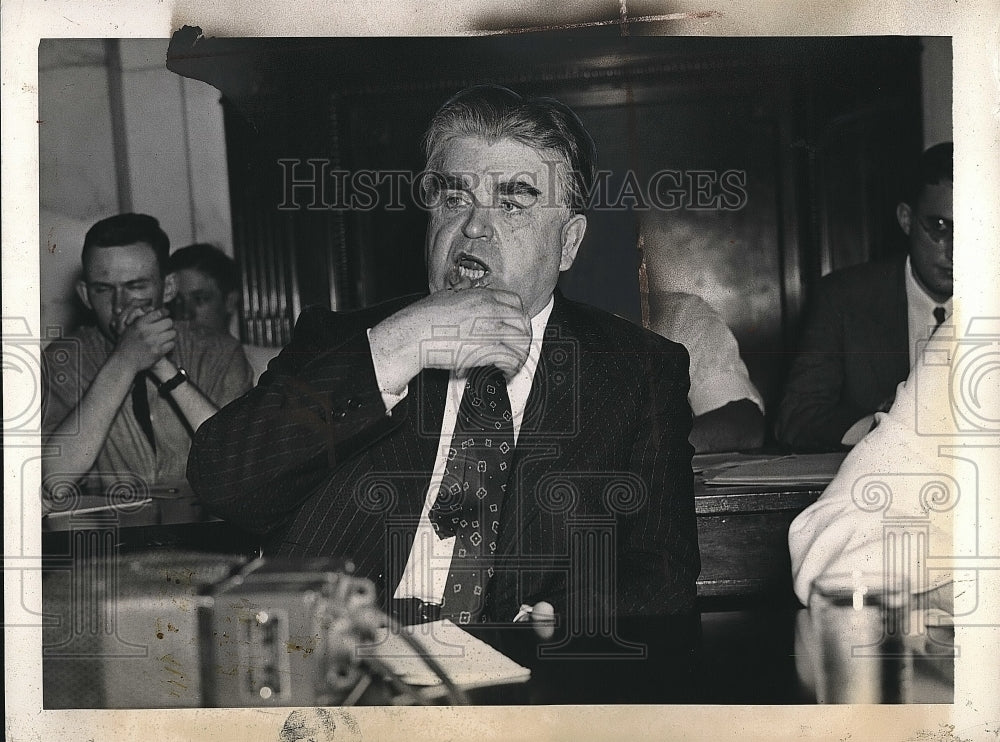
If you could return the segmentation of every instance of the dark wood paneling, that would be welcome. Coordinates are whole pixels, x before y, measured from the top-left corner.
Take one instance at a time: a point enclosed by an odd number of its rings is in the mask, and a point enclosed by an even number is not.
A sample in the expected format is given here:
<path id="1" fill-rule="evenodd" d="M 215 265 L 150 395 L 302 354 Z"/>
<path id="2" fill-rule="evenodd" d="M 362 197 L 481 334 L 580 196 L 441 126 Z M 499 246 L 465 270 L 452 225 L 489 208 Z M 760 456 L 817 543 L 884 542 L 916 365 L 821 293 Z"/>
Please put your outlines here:
<path id="1" fill-rule="evenodd" d="M 420 137 L 432 113 L 451 93 L 471 83 L 498 82 L 525 92 L 554 95 L 574 107 L 594 134 L 611 192 L 633 171 L 640 183 L 662 168 L 692 172 L 745 171 L 747 200 L 739 209 L 594 209 L 577 265 L 560 281 L 564 292 L 640 322 L 642 306 L 639 288 L 640 239 L 650 286 L 695 291 L 712 303 L 734 330 L 751 374 L 771 409 L 775 406 L 810 289 L 824 272 L 889 252 L 897 246 L 893 209 L 901 174 L 920 148 L 919 40 L 905 37 L 823 38 L 703 38 L 623 37 L 597 31 L 480 38 L 386 39 L 174 39 L 167 57 L 171 70 L 216 84 L 228 100 L 227 126 L 236 249 L 250 283 L 244 309 L 246 325 L 277 323 L 282 337 L 296 308 L 317 302 L 348 309 L 424 288 L 423 239 L 425 216 L 404 189 L 398 209 L 385 206 L 389 185 L 381 183 L 375 208 L 303 208 L 280 212 L 282 177 L 277 158 L 319 158 L 354 175 L 366 170 L 418 172 L 421 167 Z"/>

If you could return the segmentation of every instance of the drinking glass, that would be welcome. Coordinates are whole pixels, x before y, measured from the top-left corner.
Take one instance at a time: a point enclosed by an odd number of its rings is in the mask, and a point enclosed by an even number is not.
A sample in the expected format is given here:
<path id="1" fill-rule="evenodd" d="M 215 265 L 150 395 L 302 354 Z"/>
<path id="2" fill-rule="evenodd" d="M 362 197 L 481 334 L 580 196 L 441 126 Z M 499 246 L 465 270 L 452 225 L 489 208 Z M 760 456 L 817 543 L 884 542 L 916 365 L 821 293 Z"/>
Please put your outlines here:
<path id="1" fill-rule="evenodd" d="M 913 676 L 912 653 L 906 641 L 911 619 L 909 588 L 902 585 L 885 585 L 881 575 L 855 574 L 848 575 L 827 575 L 814 581 L 809 599 L 809 611 L 815 645 L 816 694 L 818 703 L 902 703 L 908 700 Z"/>

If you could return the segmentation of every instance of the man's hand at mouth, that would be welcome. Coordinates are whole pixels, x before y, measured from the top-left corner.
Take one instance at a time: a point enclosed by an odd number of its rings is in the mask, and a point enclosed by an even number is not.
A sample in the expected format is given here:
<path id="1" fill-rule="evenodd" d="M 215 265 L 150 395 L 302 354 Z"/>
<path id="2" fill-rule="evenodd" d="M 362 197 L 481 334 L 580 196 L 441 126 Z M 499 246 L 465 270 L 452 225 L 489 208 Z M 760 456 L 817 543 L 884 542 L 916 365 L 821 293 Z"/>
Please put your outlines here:
<path id="1" fill-rule="evenodd" d="M 404 308 L 371 329 L 369 339 L 377 375 L 385 391 L 399 394 L 423 368 L 441 368 L 463 375 L 474 367 L 494 364 L 509 378 L 516 374 L 526 360 L 531 339 L 531 325 L 518 295 L 512 292 L 486 287 L 475 287 L 469 275 L 458 275 L 457 283 Z"/>
<path id="2" fill-rule="evenodd" d="M 176 342 L 177 332 L 167 310 L 163 308 L 155 309 L 138 307 L 129 311 L 123 319 L 122 328 L 115 347 L 115 354 L 124 361 L 130 375 L 149 369 L 173 349 Z"/>

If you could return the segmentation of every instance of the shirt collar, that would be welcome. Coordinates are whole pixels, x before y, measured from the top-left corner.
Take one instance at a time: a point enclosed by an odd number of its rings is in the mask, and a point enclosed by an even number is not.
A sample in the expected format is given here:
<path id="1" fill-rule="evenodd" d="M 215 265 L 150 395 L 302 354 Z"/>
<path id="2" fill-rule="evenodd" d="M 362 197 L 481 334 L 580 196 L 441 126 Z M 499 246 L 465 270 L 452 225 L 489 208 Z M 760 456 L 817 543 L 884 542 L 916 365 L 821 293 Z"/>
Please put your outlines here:
<path id="1" fill-rule="evenodd" d="M 944 302 L 939 302 L 929 295 L 914 275 L 910 257 L 907 256 L 904 269 L 905 277 L 905 286 L 908 303 L 912 306 L 917 306 L 927 310 L 922 313 L 929 316 L 935 306 L 943 306 L 946 311 L 946 315 L 950 316 L 952 307 L 952 296 Z"/>
<path id="2" fill-rule="evenodd" d="M 552 295 L 547 303 L 540 312 L 531 319 L 532 336 L 533 340 L 538 339 L 540 340 L 546 327 L 554 305 L 554 295 Z"/>

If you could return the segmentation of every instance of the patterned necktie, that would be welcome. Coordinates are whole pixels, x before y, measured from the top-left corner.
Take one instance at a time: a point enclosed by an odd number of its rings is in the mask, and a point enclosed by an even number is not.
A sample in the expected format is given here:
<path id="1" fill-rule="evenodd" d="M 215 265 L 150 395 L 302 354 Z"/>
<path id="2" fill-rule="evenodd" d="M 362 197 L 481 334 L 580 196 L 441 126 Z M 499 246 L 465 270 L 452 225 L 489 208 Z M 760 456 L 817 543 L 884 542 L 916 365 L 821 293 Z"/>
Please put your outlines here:
<path id="1" fill-rule="evenodd" d="M 504 376 L 494 365 L 474 368 L 469 374 L 459 409 L 445 472 L 437 498 L 428 515 L 439 538 L 456 537 L 455 548 L 446 585 L 441 615 L 460 623 L 469 623 L 478 619 L 482 611 L 487 584 L 493 573 L 493 561 L 496 550 L 501 508 L 511 467 L 514 443 L 511 408 Z"/>
<path id="2" fill-rule="evenodd" d="M 145 372 L 141 372 L 135 376 L 132 391 L 132 404 L 133 412 L 140 426 L 155 452 L 156 450 L 155 437 L 150 414 L 150 410 L 147 395 L 147 389 L 146 376 Z"/>

